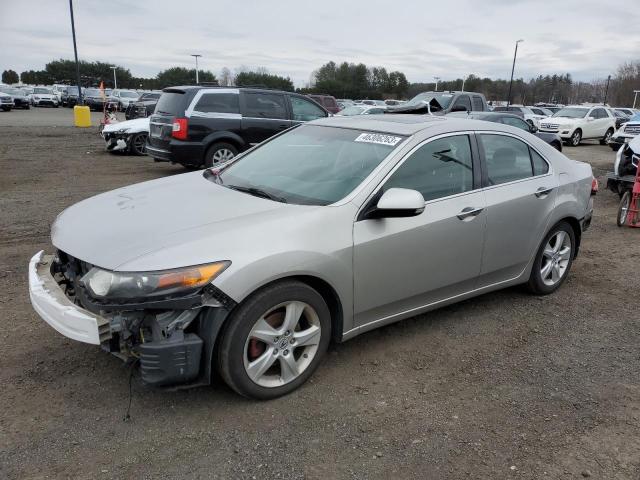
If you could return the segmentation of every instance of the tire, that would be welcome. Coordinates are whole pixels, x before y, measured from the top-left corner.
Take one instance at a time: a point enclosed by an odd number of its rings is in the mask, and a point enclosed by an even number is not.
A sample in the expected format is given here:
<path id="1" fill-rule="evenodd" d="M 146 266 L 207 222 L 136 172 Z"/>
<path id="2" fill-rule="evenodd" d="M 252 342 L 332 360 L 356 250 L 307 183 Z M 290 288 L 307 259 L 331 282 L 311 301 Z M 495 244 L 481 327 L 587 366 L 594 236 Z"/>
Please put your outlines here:
<path id="1" fill-rule="evenodd" d="M 609 144 L 610 148 L 614 151 L 617 152 L 621 146 L 617 144 Z"/>
<path id="2" fill-rule="evenodd" d="M 600 145 L 607 145 L 612 136 L 613 136 L 614 130 L 610 128 L 611 129 L 608 129 L 604 136 L 600 141 Z"/>
<path id="3" fill-rule="evenodd" d="M 530 292 L 537 295 L 546 295 L 552 293 L 558 289 L 566 279 L 569 273 L 573 261 L 576 243 L 575 233 L 572 227 L 566 222 L 562 221 L 553 227 L 543 240 L 536 254 L 527 286 Z M 558 246 L 557 241 L 563 242 Z M 555 279 L 556 271 L 558 276 Z M 566 247 L 570 248 L 567 252 Z M 545 267 L 545 273 L 542 272 Z M 561 237 L 562 232 L 565 234 Z"/>
<path id="4" fill-rule="evenodd" d="M 627 214 L 631 201 L 631 193 L 628 189 L 622 194 L 617 213 L 616 223 L 618 227 L 626 226 L 627 221 Z"/>
<path id="5" fill-rule="evenodd" d="M 255 292 L 236 308 L 226 323 L 218 349 L 217 366 L 222 377 L 229 387 L 243 396 L 261 400 L 273 399 L 292 392 L 308 380 L 325 355 L 331 336 L 331 321 L 329 309 L 321 295 L 309 286 L 297 281 L 282 281 Z M 285 331 L 284 314 L 289 311 L 298 313 L 300 319 L 290 324 L 300 330 Z M 250 374 L 251 366 L 262 364 L 264 368 Z M 261 334 L 267 340 L 263 342 L 252 336 L 252 332 Z M 286 367 L 292 365 L 303 370 L 294 372 Z M 302 344 L 303 340 L 316 343 Z M 260 330 L 254 329 L 261 322 Z M 265 362 L 258 363 L 263 357 Z"/>
<path id="6" fill-rule="evenodd" d="M 222 161 L 227 161 L 234 157 L 238 154 L 238 149 L 232 144 L 224 142 L 220 142 L 214 144 L 208 148 L 205 154 L 204 163 L 205 168 L 209 168 Z"/>
<path id="7" fill-rule="evenodd" d="M 129 150 L 131 154 L 141 156 L 146 154 L 146 143 L 148 135 L 143 132 L 134 135 L 130 140 Z"/>
<path id="8" fill-rule="evenodd" d="M 11 107 L 2 107 L 2 110 L 6 112 L 11 111 Z"/>
<path id="9" fill-rule="evenodd" d="M 575 147 L 579 146 L 580 143 L 582 138 L 582 133 L 580 129 L 576 129 L 571 136 L 569 140 L 569 145 Z"/>

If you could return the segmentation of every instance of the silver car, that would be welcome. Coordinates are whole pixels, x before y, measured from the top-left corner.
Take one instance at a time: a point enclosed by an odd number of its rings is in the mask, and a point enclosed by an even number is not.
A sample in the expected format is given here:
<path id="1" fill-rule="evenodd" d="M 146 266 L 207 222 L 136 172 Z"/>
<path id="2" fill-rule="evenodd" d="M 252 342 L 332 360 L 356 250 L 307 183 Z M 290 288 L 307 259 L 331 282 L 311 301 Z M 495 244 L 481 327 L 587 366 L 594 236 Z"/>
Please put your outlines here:
<path id="1" fill-rule="evenodd" d="M 330 342 L 341 342 L 378 327 L 483 293 L 523 283 L 535 294 L 553 293 L 566 279 L 592 215 L 592 195 L 596 187 L 589 165 L 571 160 L 531 134 L 509 126 L 473 120 L 423 116 L 377 115 L 320 119 L 282 133 L 217 168 L 132 185 L 84 200 L 61 213 L 52 227 L 52 254 L 36 253 L 29 266 L 30 295 L 35 310 L 55 329 L 74 340 L 101 345 L 104 349 L 139 363 L 142 378 L 148 385 L 189 386 L 209 384 L 216 370 L 233 390 L 250 398 L 269 399 L 291 392 L 307 380 L 322 359 Z"/>

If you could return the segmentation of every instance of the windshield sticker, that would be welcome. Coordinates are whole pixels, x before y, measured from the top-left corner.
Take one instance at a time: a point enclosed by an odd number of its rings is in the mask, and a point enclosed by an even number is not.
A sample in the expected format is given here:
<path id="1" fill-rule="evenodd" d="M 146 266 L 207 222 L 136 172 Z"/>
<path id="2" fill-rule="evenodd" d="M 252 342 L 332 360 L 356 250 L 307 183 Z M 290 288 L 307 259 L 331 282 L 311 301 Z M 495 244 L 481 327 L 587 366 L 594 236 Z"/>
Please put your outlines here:
<path id="1" fill-rule="evenodd" d="M 394 146 L 399 143 L 402 139 L 402 137 L 373 133 L 362 133 L 353 141 L 358 142 L 373 143 Z"/>

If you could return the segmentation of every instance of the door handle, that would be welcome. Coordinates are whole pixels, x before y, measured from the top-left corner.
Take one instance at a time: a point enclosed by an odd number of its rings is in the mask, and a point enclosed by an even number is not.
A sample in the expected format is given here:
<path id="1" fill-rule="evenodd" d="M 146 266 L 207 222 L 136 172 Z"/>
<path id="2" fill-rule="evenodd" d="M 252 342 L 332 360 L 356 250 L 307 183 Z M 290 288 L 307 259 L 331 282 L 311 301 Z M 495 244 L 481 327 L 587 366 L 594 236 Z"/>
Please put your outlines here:
<path id="1" fill-rule="evenodd" d="M 541 198 L 549 194 L 553 189 L 553 188 L 540 187 L 536 190 L 535 195 L 537 198 Z"/>
<path id="2" fill-rule="evenodd" d="M 464 220 L 468 218 L 472 218 L 475 217 L 485 209 L 483 208 L 465 207 L 457 216 L 460 220 Z"/>
<path id="3" fill-rule="evenodd" d="M 285 129 L 289 127 L 290 126 L 286 124 L 282 124 L 277 127 L 280 129 Z"/>

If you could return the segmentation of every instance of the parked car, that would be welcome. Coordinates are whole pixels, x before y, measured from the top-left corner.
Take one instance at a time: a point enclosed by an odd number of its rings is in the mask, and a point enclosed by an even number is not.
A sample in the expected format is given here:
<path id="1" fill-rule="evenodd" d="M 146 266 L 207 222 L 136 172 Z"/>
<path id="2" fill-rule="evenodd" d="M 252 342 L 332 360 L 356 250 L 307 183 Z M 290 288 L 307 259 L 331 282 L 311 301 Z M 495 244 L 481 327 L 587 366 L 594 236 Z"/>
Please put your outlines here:
<path id="1" fill-rule="evenodd" d="M 330 341 L 342 342 L 373 329 L 491 291 L 525 283 L 533 294 L 551 294 L 565 282 L 592 216 L 594 181 L 590 165 L 569 159 L 538 138 L 513 127 L 464 119 L 384 116 L 322 118 L 271 138 L 238 158 L 216 168 L 133 185 L 95 196 L 68 208 L 55 219 L 51 236 L 54 253 L 36 252 L 29 264 L 29 291 L 34 310 L 56 330 L 70 338 L 92 344 L 139 364 L 142 381 L 152 385 L 199 386 L 209 384 L 215 372 L 240 395 L 268 400 L 291 392 L 308 380 L 324 356 Z M 163 111 L 184 97 L 162 96 L 157 109 Z M 185 87 L 164 92 L 187 96 Z M 224 99 L 213 97 L 208 105 L 219 105 Z M 273 97 L 266 103 L 283 105 Z"/>
<path id="2" fill-rule="evenodd" d="M 328 111 L 334 114 L 338 112 L 340 109 L 334 96 L 327 95 L 309 94 L 308 97 L 312 99 Z"/>
<path id="3" fill-rule="evenodd" d="M 146 144 L 149 132 L 149 118 L 137 118 L 131 120 L 105 125 L 101 133 L 105 141 L 107 151 L 127 153 L 135 155 L 146 155 Z"/>
<path id="4" fill-rule="evenodd" d="M 554 133 L 550 133 L 540 132 L 536 126 L 526 122 L 521 116 L 507 112 L 454 112 L 447 115 L 449 117 L 467 118 L 505 124 L 515 127 L 527 132 L 531 133 L 549 144 L 557 150 L 562 152 L 562 146 L 563 142 L 559 135 Z"/>
<path id="5" fill-rule="evenodd" d="M 109 95 L 106 91 L 102 91 L 98 88 L 86 88 L 83 93 L 83 102 L 85 106 L 88 106 L 91 111 L 100 111 L 104 110 L 105 106 L 108 102 Z"/>
<path id="6" fill-rule="evenodd" d="M 5 93 L 0 92 L 0 108 L 4 111 L 9 111 L 13 108 L 14 104 L 12 96 Z"/>
<path id="7" fill-rule="evenodd" d="M 624 145 L 640 134 L 640 114 L 637 114 L 632 117 L 617 130 L 611 138 L 608 143 L 612 150 L 617 151 Z"/>
<path id="8" fill-rule="evenodd" d="M 619 112 L 627 116 L 627 117 L 631 117 L 639 113 L 640 113 L 640 110 L 633 108 L 624 108 L 620 107 L 618 108 L 614 108 L 614 110 Z"/>
<path id="9" fill-rule="evenodd" d="M 140 94 L 138 92 L 131 90 L 116 89 L 111 92 L 109 98 L 109 102 L 115 104 L 118 110 L 123 111 L 128 107 L 130 103 L 135 102 L 140 98 Z"/>
<path id="10" fill-rule="evenodd" d="M 542 115 L 534 113 L 529 107 L 518 105 L 510 105 L 508 106 L 498 106 L 493 109 L 494 112 L 508 112 L 522 117 L 528 123 L 539 128 L 540 120 L 547 118 L 547 115 L 542 114 Z"/>
<path id="11" fill-rule="evenodd" d="M 228 161 L 239 153 L 294 125 L 318 118 L 328 116 L 329 112 L 307 97 L 299 94 L 274 90 L 261 89 L 194 86 L 164 88 L 150 123 L 150 132 L 146 152 L 157 161 L 164 161 L 181 164 L 188 168 L 209 167 L 220 162 Z"/>
<path id="12" fill-rule="evenodd" d="M 404 104 L 406 102 L 402 100 L 388 99 L 384 101 L 384 104 L 388 106 L 395 106 Z"/>
<path id="13" fill-rule="evenodd" d="M 59 104 L 61 103 L 62 94 L 64 93 L 68 86 L 69 85 L 59 84 L 55 84 L 51 86 L 51 90 L 52 94 L 56 96 L 57 99 Z"/>
<path id="14" fill-rule="evenodd" d="M 401 105 L 388 108 L 387 113 L 415 113 L 441 115 L 456 111 L 488 111 L 488 106 L 485 98 L 483 94 L 471 92 L 445 91 L 443 92 L 424 92 L 417 95 L 407 102 Z"/>
<path id="15" fill-rule="evenodd" d="M 616 130 L 620 128 L 622 124 L 628 122 L 631 117 L 630 117 L 615 109 L 608 109 L 609 111 L 613 116 L 615 120 L 615 126 Z"/>
<path id="16" fill-rule="evenodd" d="M 130 102 L 128 106 L 125 110 L 125 118 L 128 120 L 135 118 L 147 117 L 151 115 L 154 111 L 162 92 L 158 91 L 146 92 L 141 95 L 138 101 L 134 102 Z"/>
<path id="17" fill-rule="evenodd" d="M 70 108 L 78 104 L 78 86 L 70 86 L 62 93 L 61 102 L 61 106 Z M 84 88 L 82 91 L 84 95 Z"/>
<path id="18" fill-rule="evenodd" d="M 0 92 L 10 95 L 12 97 L 14 104 L 14 108 L 30 109 L 30 99 L 28 95 L 23 91 L 17 88 L 7 87 L 1 87 Z"/>
<path id="19" fill-rule="evenodd" d="M 49 106 L 53 107 L 58 108 L 59 102 L 57 95 L 53 93 L 51 89 L 44 87 L 35 87 L 33 93 L 31 97 L 33 106 L 39 107 L 42 106 Z"/>
<path id="20" fill-rule="evenodd" d="M 338 112 L 337 116 L 348 116 L 361 115 L 382 114 L 386 112 L 386 107 L 382 106 L 374 106 L 363 104 L 357 105 L 350 106 Z"/>
<path id="21" fill-rule="evenodd" d="M 615 120 L 613 116 L 605 107 L 599 106 L 578 106 L 565 107 L 558 111 L 553 116 L 546 119 L 541 122 L 540 127 L 541 132 L 555 133 L 559 134 L 561 138 L 571 146 L 578 146 L 582 139 L 599 139 L 602 145 L 607 144 L 611 137 L 615 131 Z"/>
<path id="22" fill-rule="evenodd" d="M 529 106 L 528 108 L 535 114 L 541 117 L 545 118 L 553 115 L 555 112 L 549 109 L 542 107 Z"/>

